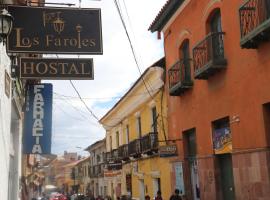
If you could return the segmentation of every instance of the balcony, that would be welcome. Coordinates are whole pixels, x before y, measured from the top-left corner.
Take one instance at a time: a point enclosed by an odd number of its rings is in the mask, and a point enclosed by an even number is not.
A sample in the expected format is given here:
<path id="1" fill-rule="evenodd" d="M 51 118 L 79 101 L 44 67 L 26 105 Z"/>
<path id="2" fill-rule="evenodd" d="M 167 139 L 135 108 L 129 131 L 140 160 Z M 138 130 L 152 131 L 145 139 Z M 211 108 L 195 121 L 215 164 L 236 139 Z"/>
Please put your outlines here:
<path id="1" fill-rule="evenodd" d="M 258 46 L 261 42 L 266 41 L 270 39 L 270 1 L 268 0 L 250 0 L 245 3 L 239 8 L 241 36 L 240 44 L 242 48 L 247 48 L 247 49 L 251 48 L 253 49 L 258 48 Z"/>
<path id="2" fill-rule="evenodd" d="M 192 87 L 193 85 L 193 81 L 192 83 L 191 76 L 190 63 L 191 59 L 185 59 L 177 62 L 168 70 L 169 78 L 169 91 L 171 96 L 177 96 L 181 95 L 184 91 Z"/>
<path id="3" fill-rule="evenodd" d="M 224 32 L 218 32 L 214 33 L 211 33 L 207 35 L 205 39 L 198 43 L 193 49 L 194 74 L 195 79 L 202 79 L 206 80 L 207 79 L 215 73 L 220 70 L 226 68 L 227 62 L 227 61 L 224 56 L 224 47 L 223 42 Z"/>
<path id="4" fill-rule="evenodd" d="M 135 158 L 140 156 L 141 152 L 141 148 L 140 139 L 136 139 L 132 141 L 128 144 L 128 148 L 129 156 L 131 157 L 135 157 Z"/>
<path id="5" fill-rule="evenodd" d="M 93 166 L 91 167 L 90 168 L 90 178 L 92 178 L 96 177 L 96 174 Z"/>
<path id="6" fill-rule="evenodd" d="M 119 153 L 118 149 L 114 149 L 113 151 L 112 149 L 112 160 L 115 162 L 119 160 L 120 160 Z"/>
<path id="7" fill-rule="evenodd" d="M 121 170 L 122 168 L 122 163 L 121 162 L 117 162 L 115 163 L 111 163 L 107 164 L 107 170 Z"/>
<path id="8" fill-rule="evenodd" d="M 118 154 L 120 159 L 126 161 L 129 159 L 128 148 L 128 144 L 125 144 L 121 146 L 118 148 Z"/>
<path id="9" fill-rule="evenodd" d="M 142 153 L 150 155 L 154 153 L 158 152 L 158 134 L 156 133 L 150 133 L 144 136 L 140 139 L 141 141 L 141 151 Z"/>
<path id="10" fill-rule="evenodd" d="M 112 152 L 106 152 L 106 157 L 105 155 L 106 159 L 105 158 L 106 162 L 112 162 L 113 160 L 113 156 Z"/>
<path id="11" fill-rule="evenodd" d="M 95 165 L 90 168 L 90 178 L 95 178 L 103 175 L 103 165 L 101 164 L 97 164 L 99 165 Z"/>

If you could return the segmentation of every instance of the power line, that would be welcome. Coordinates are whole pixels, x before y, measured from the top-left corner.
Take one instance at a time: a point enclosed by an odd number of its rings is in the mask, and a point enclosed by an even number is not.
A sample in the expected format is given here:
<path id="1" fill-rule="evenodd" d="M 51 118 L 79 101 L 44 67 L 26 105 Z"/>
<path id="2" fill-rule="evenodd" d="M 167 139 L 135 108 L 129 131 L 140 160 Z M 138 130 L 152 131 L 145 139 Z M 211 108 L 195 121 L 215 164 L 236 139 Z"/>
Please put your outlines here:
<path id="1" fill-rule="evenodd" d="M 60 97 L 59 99 L 64 101 L 70 105 L 71 105 L 73 109 L 79 112 L 81 116 L 85 119 L 89 119 L 84 115 L 82 114 L 86 114 L 86 113 L 76 107 L 71 103 L 69 102 L 67 98 Z"/>
<path id="2" fill-rule="evenodd" d="M 93 111 L 90 109 L 82 98 L 79 92 L 71 80 L 70 81 L 69 79 L 70 83 L 77 94 L 81 101 L 92 116 L 99 122 L 99 118 L 95 115 Z"/>
<path id="3" fill-rule="evenodd" d="M 142 75 L 142 73 L 140 68 L 139 65 L 135 51 L 135 50 L 131 41 L 131 39 L 128 32 L 127 28 L 122 15 L 121 12 L 120 8 L 117 2 L 117 0 L 114 0 L 115 5 L 117 9 L 120 19 L 125 30 L 125 32 L 127 36 L 129 43 L 129 44 L 131 48 L 135 63 L 136 63 L 136 66 L 140 74 L 141 77 Z M 147 86 L 143 77 L 142 76 L 142 80 L 145 87 L 147 91 L 147 92 L 152 99 L 154 100 L 154 99 Z"/>
<path id="4" fill-rule="evenodd" d="M 98 100 L 113 99 L 119 99 L 123 97 L 124 96 L 112 96 L 110 97 L 82 97 L 82 99 L 91 100 Z M 56 93 L 56 95 L 70 99 L 77 99 L 80 97 L 71 96 L 58 93 L 54 92 L 55 95 Z M 142 96 L 149 93 L 145 92 L 141 92 L 143 93 L 132 94 L 134 95 L 129 95 L 130 97 L 137 96 Z M 152 92 L 158 91 L 160 89 L 153 89 Z M 57 99 L 57 97 L 54 98 Z"/>

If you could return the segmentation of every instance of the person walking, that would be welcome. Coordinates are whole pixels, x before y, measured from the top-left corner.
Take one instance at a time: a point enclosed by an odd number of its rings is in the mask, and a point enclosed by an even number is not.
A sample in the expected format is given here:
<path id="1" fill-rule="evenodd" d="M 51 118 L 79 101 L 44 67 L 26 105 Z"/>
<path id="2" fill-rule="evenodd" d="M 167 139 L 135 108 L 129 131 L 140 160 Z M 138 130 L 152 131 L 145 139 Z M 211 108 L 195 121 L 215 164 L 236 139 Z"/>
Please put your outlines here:
<path id="1" fill-rule="evenodd" d="M 181 196 L 179 194 L 179 190 L 177 189 L 175 189 L 175 191 L 173 195 L 171 195 L 170 200 L 182 200 Z"/>
<path id="2" fill-rule="evenodd" d="M 150 200 L 150 196 L 148 195 L 146 195 L 145 198 L 145 200 Z"/>
<path id="3" fill-rule="evenodd" d="M 161 191 L 159 190 L 158 189 L 157 194 L 154 199 L 155 200 L 163 200 L 163 199 L 161 195 Z"/>

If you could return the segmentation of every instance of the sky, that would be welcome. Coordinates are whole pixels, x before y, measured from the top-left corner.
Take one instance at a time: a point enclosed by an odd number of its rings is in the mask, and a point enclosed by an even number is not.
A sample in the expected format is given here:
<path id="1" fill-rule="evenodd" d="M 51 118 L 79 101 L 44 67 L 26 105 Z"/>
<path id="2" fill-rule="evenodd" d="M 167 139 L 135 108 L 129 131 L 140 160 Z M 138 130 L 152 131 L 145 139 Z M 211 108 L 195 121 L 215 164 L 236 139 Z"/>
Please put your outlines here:
<path id="1" fill-rule="evenodd" d="M 94 58 L 94 80 L 74 80 L 72 81 L 87 105 L 100 120 L 113 106 L 118 101 L 140 76 L 140 73 L 136 65 L 131 49 L 130 45 L 113 0 L 81 0 L 81 7 L 92 8 L 101 8 L 102 22 L 103 48 L 103 55 L 97 55 L 79 56 L 81 58 Z M 87 110 L 76 94 L 69 81 L 65 81 L 61 80 L 55 81 L 48 80 L 43 82 L 53 83 L 53 89 L 54 93 L 53 106 L 52 143 L 52 153 L 62 155 L 65 150 L 69 152 L 77 152 L 78 154 L 85 155 L 84 148 L 105 137 L 105 130 L 91 114 Z M 156 33 L 151 33 L 148 28 L 162 7 L 166 2 L 166 0 L 118 0 L 123 14 L 124 14 L 124 20 L 127 25 L 127 29 L 134 47 L 141 72 L 158 60 L 164 56 L 162 39 L 158 41 Z M 65 0 L 61 1 L 51 0 L 46 0 L 46 2 L 56 2 L 73 3 L 79 6 L 79 0 Z M 71 55 L 67 56 L 59 55 L 59 57 L 73 57 L 77 58 L 79 55 Z M 54 57 L 57 55 L 48 55 L 48 57 Z"/>

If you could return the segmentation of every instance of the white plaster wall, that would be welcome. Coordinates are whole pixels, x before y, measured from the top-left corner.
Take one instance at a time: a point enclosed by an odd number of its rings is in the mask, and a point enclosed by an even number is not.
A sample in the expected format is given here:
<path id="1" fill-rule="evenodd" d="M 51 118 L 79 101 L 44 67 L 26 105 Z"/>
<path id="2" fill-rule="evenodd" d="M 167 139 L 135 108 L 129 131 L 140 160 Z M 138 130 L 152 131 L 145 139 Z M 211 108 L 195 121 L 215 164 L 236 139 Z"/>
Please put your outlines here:
<path id="1" fill-rule="evenodd" d="M 10 72 L 10 62 L 9 58 L 6 54 L 6 50 L 2 43 L 0 43 L 0 164 L 0 185 L 1 183 L 0 192 L 0 199 L 3 200 L 7 200 L 8 198 L 8 187 L 9 165 L 10 143 L 10 134 L 11 114 L 11 97 L 9 98 L 6 96 L 5 91 L 5 70 L 7 70 L 9 74 Z"/>

